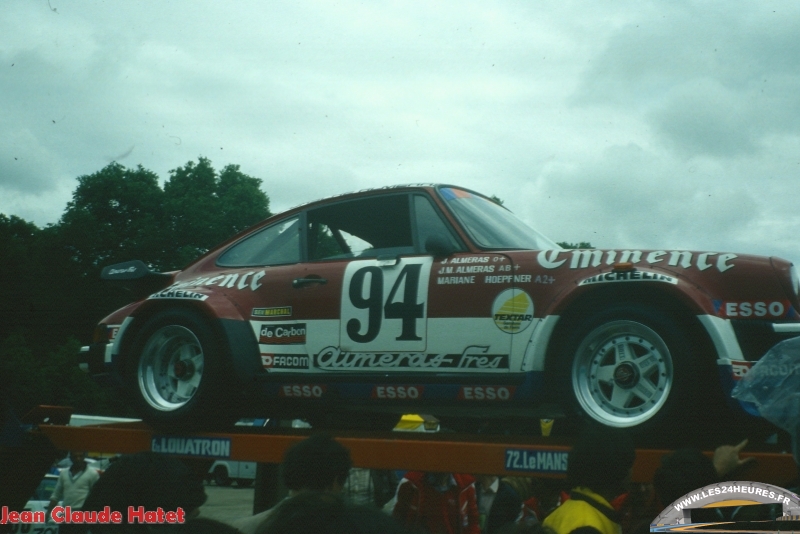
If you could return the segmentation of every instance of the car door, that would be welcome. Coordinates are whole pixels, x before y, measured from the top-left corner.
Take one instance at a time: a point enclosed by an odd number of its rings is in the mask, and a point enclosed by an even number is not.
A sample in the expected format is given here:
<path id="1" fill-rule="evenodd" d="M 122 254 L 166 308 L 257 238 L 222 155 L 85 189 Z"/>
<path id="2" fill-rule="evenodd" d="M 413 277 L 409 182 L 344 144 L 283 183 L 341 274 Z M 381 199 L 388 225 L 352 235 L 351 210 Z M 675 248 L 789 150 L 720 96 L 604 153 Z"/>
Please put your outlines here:
<path id="1" fill-rule="evenodd" d="M 292 300 L 294 296 L 293 281 L 302 272 L 301 237 L 302 216 L 295 216 L 274 223 L 248 236 L 236 243 L 221 255 L 217 261 L 217 266 L 232 268 L 219 283 L 231 300 L 239 308 L 242 315 L 248 318 L 259 347 L 262 368 L 269 373 L 288 373 L 308 371 L 310 367 L 305 348 L 305 323 L 303 315 L 294 309 Z"/>
<path id="2" fill-rule="evenodd" d="M 447 354 L 448 365 L 440 371 L 459 374 L 466 383 L 483 380 L 488 374 L 508 374 L 513 335 L 519 327 L 512 314 L 518 315 L 524 299 L 513 292 L 512 277 L 503 275 L 511 266 L 508 256 L 498 253 L 466 251 L 439 210 L 427 195 L 416 194 L 413 200 L 415 223 L 419 243 L 428 244 L 435 240 L 442 244 L 444 250 L 452 250 L 447 254 L 438 254 L 430 265 L 430 285 L 428 293 L 428 353 Z"/>
<path id="3" fill-rule="evenodd" d="M 295 281 L 296 289 L 293 295 L 293 305 L 297 315 L 308 319 L 307 350 L 316 370 L 326 372 L 365 374 L 371 371 L 392 372 L 420 365 L 417 355 L 424 355 L 427 341 L 426 325 L 428 280 L 432 258 L 419 254 L 414 247 L 408 194 L 384 194 L 343 201 L 309 210 L 306 223 L 306 248 L 309 261 L 304 265 L 302 275 Z"/>

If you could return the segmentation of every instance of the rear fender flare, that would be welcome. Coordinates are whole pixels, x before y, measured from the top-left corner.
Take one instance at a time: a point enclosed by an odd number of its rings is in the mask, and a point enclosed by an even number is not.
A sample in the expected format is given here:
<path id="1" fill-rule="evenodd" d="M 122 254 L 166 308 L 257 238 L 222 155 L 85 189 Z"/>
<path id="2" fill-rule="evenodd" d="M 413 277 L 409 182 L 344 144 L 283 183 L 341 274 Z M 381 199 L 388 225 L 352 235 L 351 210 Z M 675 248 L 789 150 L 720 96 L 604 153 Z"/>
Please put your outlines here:
<path id="1" fill-rule="evenodd" d="M 207 319 L 216 336 L 220 337 L 229 354 L 234 375 L 239 383 L 243 386 L 254 383 L 254 378 L 261 369 L 261 363 L 259 347 L 251 326 L 229 299 L 223 296 L 215 295 L 205 301 L 188 301 L 181 299 L 162 299 L 146 300 L 127 318 L 123 322 L 123 326 L 117 336 L 112 352 L 115 369 L 122 375 L 125 371 L 125 357 L 139 329 L 146 323 L 148 318 L 163 310 L 171 308 L 185 308 L 195 310 Z"/>

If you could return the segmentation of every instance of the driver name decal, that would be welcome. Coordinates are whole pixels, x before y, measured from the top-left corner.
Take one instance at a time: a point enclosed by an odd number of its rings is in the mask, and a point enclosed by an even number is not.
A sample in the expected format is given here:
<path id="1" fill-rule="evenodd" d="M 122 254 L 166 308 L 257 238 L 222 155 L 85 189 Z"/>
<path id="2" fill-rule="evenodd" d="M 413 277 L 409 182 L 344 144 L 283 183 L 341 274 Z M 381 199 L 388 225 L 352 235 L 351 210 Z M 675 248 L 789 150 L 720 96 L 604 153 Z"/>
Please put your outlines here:
<path id="1" fill-rule="evenodd" d="M 391 353 L 346 352 L 336 347 L 327 347 L 314 357 L 314 363 L 317 368 L 330 371 L 360 369 L 447 369 L 451 370 L 466 369 L 478 369 L 488 371 L 504 371 L 509 369 L 509 356 L 505 354 L 487 354 L 489 348 L 485 346 L 469 346 L 460 354 Z"/>

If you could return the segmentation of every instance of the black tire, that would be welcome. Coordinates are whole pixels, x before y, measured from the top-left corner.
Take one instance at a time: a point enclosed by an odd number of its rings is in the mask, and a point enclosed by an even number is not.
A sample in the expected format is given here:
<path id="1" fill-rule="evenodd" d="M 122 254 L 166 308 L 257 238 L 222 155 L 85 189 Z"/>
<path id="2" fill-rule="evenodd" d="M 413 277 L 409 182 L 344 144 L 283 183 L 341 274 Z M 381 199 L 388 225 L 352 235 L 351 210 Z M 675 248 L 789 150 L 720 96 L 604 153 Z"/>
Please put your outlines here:
<path id="1" fill-rule="evenodd" d="M 228 476 L 228 471 L 223 465 L 219 465 L 214 468 L 213 474 L 214 482 L 219 486 L 224 487 L 231 486 L 233 480 Z"/>
<path id="2" fill-rule="evenodd" d="M 687 330 L 674 318 L 652 307 L 636 303 L 623 303 L 610 306 L 575 323 L 568 333 L 560 355 L 558 378 L 562 394 L 576 408 L 590 418 L 606 426 L 630 429 L 639 435 L 651 434 L 656 428 L 672 433 L 681 428 L 694 428 L 696 421 L 693 414 L 686 410 L 696 397 L 697 371 L 700 367 L 690 353 Z"/>
<path id="3" fill-rule="evenodd" d="M 189 309 L 177 308 L 163 311 L 151 317 L 135 335 L 126 365 L 126 388 L 143 419 L 154 428 L 171 432 L 220 429 L 232 425 L 236 416 L 235 389 L 233 385 L 233 373 L 227 351 L 219 341 L 210 325 L 197 313 Z"/>
<path id="4" fill-rule="evenodd" d="M 238 478 L 240 479 L 236 479 L 237 486 L 240 487 L 248 487 L 252 485 L 254 481 L 253 479 L 246 479 Z"/>

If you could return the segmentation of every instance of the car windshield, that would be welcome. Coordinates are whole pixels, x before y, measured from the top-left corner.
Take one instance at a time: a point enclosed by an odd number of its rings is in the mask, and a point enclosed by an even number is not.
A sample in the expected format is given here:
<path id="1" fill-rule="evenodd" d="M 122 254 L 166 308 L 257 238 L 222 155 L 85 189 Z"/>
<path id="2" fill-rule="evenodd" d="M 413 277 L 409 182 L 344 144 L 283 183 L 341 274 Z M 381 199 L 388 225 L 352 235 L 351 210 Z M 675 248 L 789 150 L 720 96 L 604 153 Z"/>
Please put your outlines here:
<path id="1" fill-rule="evenodd" d="M 454 188 L 440 188 L 439 192 L 447 205 L 476 244 L 484 248 L 497 249 L 532 249 L 537 250 L 562 248 L 557 244 L 530 227 L 505 208 L 493 201 L 465 190 Z"/>

